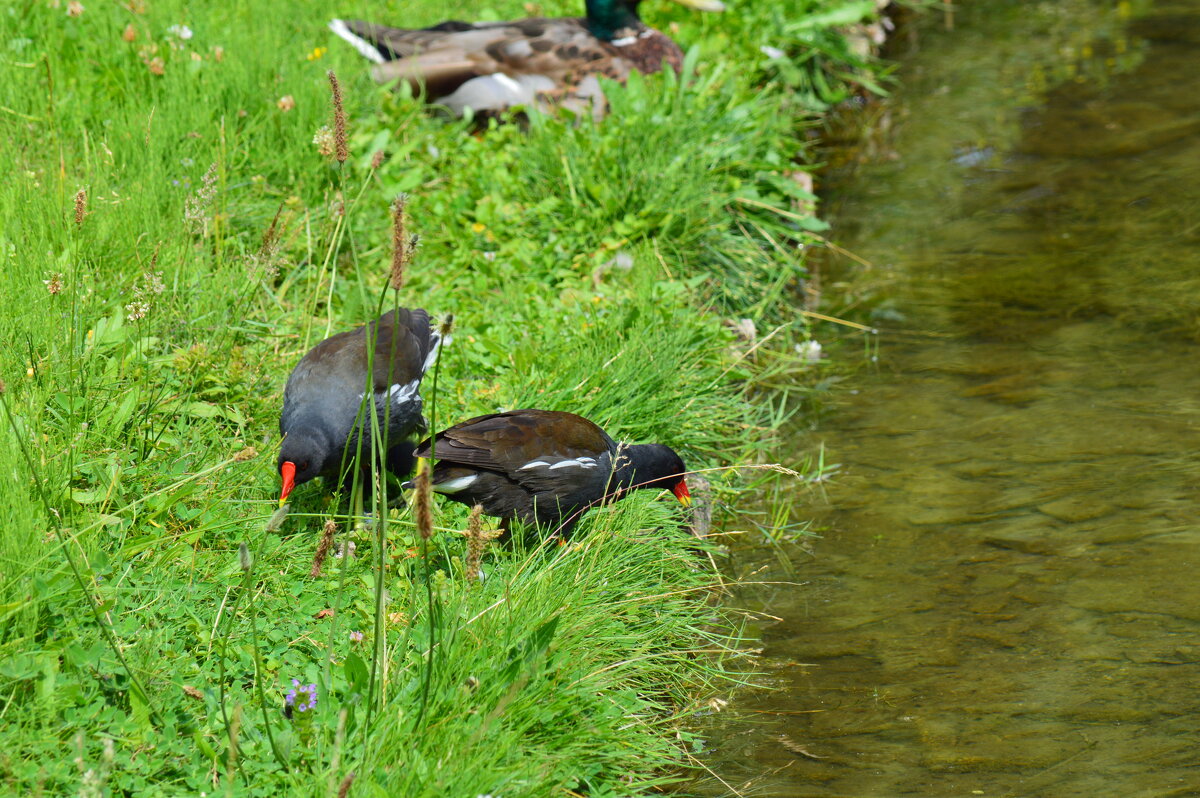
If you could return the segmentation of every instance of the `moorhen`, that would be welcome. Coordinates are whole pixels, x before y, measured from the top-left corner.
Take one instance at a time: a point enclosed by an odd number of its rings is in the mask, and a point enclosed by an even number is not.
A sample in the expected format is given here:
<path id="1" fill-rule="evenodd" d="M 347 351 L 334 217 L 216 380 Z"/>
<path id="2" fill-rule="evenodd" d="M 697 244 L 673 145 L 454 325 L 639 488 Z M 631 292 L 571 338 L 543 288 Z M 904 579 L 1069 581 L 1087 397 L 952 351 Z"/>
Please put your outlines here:
<path id="1" fill-rule="evenodd" d="M 360 408 L 369 381 L 380 429 L 386 429 L 387 469 L 403 479 L 413 470 L 414 433 L 425 431 L 419 387 L 422 377 L 435 360 L 441 337 L 424 309 L 397 308 L 382 315 L 376 322 L 323 340 L 305 355 L 292 372 L 285 387 L 280 429 L 284 436 L 277 464 L 282 479 L 281 506 L 295 487 L 319 476 L 335 479 L 344 475 L 346 488 L 352 484 L 354 472 L 349 466 L 359 451 L 359 429 L 362 433 L 360 468 L 365 486 L 372 454 L 371 423 Z M 368 375 L 368 340 L 374 352 Z"/>
<path id="2" fill-rule="evenodd" d="M 637 13 L 638 0 L 585 0 L 586 18 L 528 18 L 504 22 L 445 22 L 425 29 L 402 29 L 358 21 L 334 19 L 328 27 L 376 65 L 371 73 L 380 84 L 400 80 L 461 116 L 466 111 L 494 113 L 513 106 L 531 106 L 549 98 L 578 112 L 590 109 L 595 116 L 604 112 L 604 101 L 598 77 L 606 77 L 624 83 L 631 72 L 654 73 L 668 66 L 679 72 L 684 57 L 679 46 L 664 34 L 643 24 Z M 724 7 L 720 0 L 675 0 L 683 6 L 705 11 L 721 11 Z"/>
<path id="3" fill-rule="evenodd" d="M 505 529 L 510 518 L 549 527 L 567 536 L 585 510 L 606 500 L 619 500 L 635 489 L 670 489 L 686 507 L 690 502 L 683 460 L 669 447 L 658 444 L 618 444 L 595 423 L 569 412 L 529 409 L 479 416 L 436 433 L 432 489 L 468 506 L 481 505 L 484 513 L 505 519 Z M 417 446 L 416 457 L 429 458 L 431 449 L 429 439 Z"/>

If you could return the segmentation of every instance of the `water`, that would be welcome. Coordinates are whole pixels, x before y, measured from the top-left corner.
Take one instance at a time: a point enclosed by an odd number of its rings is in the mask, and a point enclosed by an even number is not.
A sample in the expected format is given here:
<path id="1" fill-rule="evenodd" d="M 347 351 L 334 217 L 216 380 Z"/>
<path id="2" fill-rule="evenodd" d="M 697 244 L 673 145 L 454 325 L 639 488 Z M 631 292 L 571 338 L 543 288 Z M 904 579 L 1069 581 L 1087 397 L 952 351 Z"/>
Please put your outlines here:
<path id="1" fill-rule="evenodd" d="M 761 588 L 738 599 L 781 619 L 762 624 L 763 666 L 773 690 L 742 693 L 713 721 L 706 764 L 741 794 L 761 796 L 1200 796 L 1200 166 L 1200 2 L 980 2 L 959 9 L 948 32 L 939 13 L 899 47 L 903 88 L 881 108 L 865 112 L 867 138 L 830 175 L 836 239 L 873 265 L 826 273 L 824 312 L 869 312 L 882 331 L 878 364 L 857 375 L 804 447 L 821 442 L 842 471 L 812 502 L 823 536 L 795 557 L 793 579 L 805 586 Z M 712 778 L 695 790 L 714 795 L 732 793 Z"/>

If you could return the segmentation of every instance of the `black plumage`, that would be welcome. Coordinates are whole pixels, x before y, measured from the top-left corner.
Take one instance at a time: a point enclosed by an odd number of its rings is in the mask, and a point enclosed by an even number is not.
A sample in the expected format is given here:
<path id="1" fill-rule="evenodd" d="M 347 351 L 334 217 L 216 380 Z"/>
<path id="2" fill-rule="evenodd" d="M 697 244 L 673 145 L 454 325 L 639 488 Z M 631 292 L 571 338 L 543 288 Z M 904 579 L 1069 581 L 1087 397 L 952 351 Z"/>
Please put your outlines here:
<path id="1" fill-rule="evenodd" d="M 546 526 L 567 535 L 588 507 L 621 499 L 634 489 L 669 489 L 686 505 L 690 500 L 683 461 L 671 448 L 658 444 L 618 444 L 594 423 L 572 413 L 528 409 L 488 415 L 471 419 L 436 434 L 434 450 L 427 439 L 417 448 L 416 457 L 427 458 L 434 453 L 433 490 L 469 506 L 479 504 L 486 514 Z"/>
<path id="2" fill-rule="evenodd" d="M 379 418 L 379 428 L 386 431 L 387 468 L 398 476 L 406 476 L 414 465 L 412 437 L 425 431 L 420 392 L 421 379 L 434 360 L 441 339 L 425 310 L 401 308 L 388 312 L 366 326 L 329 337 L 310 350 L 292 371 L 285 388 L 280 430 L 284 436 L 278 461 L 282 482 L 281 505 L 293 488 L 318 476 L 334 479 L 344 478 L 348 487 L 354 476 L 352 465 L 357 462 L 366 482 L 373 449 L 369 409 L 373 408 Z M 369 402 L 363 400 L 369 390 Z"/>

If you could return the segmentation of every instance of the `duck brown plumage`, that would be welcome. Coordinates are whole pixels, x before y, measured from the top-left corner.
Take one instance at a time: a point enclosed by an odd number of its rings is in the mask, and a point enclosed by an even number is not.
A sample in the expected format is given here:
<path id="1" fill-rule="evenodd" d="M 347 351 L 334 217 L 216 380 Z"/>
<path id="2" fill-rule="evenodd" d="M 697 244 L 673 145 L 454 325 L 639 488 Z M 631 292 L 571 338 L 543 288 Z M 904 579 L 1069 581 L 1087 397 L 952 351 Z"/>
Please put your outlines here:
<path id="1" fill-rule="evenodd" d="M 475 417 L 436 434 L 434 450 L 427 439 L 417 448 L 416 457 L 427 458 L 434 454 L 433 490 L 468 506 L 480 504 L 488 515 L 551 527 L 567 535 L 585 510 L 602 502 L 618 500 L 634 489 L 669 489 L 685 504 L 690 501 L 682 459 L 669 447 L 658 444 L 618 444 L 596 424 L 573 413 L 528 409 Z"/>
<path id="2" fill-rule="evenodd" d="M 445 22 L 428 28 L 406 29 L 351 20 L 332 20 L 330 28 L 376 65 L 371 72 L 377 82 L 402 81 L 460 115 L 468 108 L 476 112 L 496 112 L 515 105 L 558 104 L 600 116 L 604 111 L 604 98 L 597 78 L 603 76 L 624 83 L 632 72 L 655 73 L 666 67 L 680 71 L 683 54 L 678 45 L 664 34 L 643 24 L 637 13 L 638 0 L 586 0 L 586 18 L 530 18 L 504 22 Z M 720 0 L 676 0 L 682 4 L 703 10 L 722 10 Z"/>
<path id="3" fill-rule="evenodd" d="M 366 483 L 372 450 L 371 422 L 361 410 L 366 392 L 371 391 L 371 404 L 378 416 L 380 429 L 386 429 L 387 469 L 404 478 L 414 466 L 412 437 L 425 431 L 419 387 L 422 377 L 434 360 L 441 339 L 425 310 L 401 308 L 386 312 L 374 323 L 324 339 L 305 355 L 292 372 L 285 387 L 280 429 L 284 436 L 278 461 L 282 483 L 281 505 L 293 488 L 320 475 L 332 480 L 344 476 L 348 487 L 355 473 L 350 467 L 361 450 L 360 467 Z"/>

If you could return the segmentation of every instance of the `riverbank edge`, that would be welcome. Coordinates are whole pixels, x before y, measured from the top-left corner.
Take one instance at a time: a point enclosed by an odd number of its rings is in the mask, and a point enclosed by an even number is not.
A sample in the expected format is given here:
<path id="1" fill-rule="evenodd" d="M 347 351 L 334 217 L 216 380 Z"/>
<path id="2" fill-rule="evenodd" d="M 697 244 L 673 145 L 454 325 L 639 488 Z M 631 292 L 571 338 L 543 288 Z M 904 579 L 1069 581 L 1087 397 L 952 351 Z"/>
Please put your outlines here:
<path id="1" fill-rule="evenodd" d="M 198 506 L 231 498 L 215 490 L 190 496 L 175 495 L 160 509 L 170 515 L 172 534 L 157 537 L 151 531 L 156 514 L 141 520 L 129 502 L 120 506 L 105 499 L 97 508 L 89 490 L 103 482 L 103 475 L 75 476 L 82 459 L 72 461 L 67 480 L 77 528 L 88 532 L 76 533 L 90 587 L 117 619 L 97 624 L 86 615 L 87 607 L 63 576 L 65 561 L 43 563 L 17 575 L 22 583 L 48 577 L 63 586 L 40 594 L 15 611 L 22 624 L 4 639 L 6 659 L 13 667 L 7 676 L 9 697 L 20 700 L 30 716 L 11 726 L 4 760 L 7 782 L 16 789 L 76 790 L 89 771 L 112 788 L 133 792 L 148 785 L 196 785 L 187 762 L 204 762 L 219 771 L 239 746 L 228 744 L 240 735 L 243 778 L 265 791 L 308 790 L 312 783 L 330 780 L 340 786 L 351 772 L 375 775 L 359 777 L 357 790 L 369 790 L 371 781 L 385 794 L 403 788 L 413 795 L 468 788 L 495 792 L 523 790 L 520 794 L 550 794 L 569 785 L 588 787 L 594 795 L 618 787 L 632 794 L 654 788 L 669 778 L 661 775 L 690 760 L 676 720 L 679 711 L 707 680 L 724 678 L 719 666 L 722 635 L 736 634 L 706 606 L 691 599 L 711 589 L 711 581 L 698 580 L 693 542 L 686 534 L 648 535 L 672 517 L 660 504 L 637 503 L 593 524 L 592 534 L 558 552 L 495 552 L 494 576 L 481 591 L 461 579 L 462 553 L 444 540 L 434 574 L 441 573 L 439 602 L 444 615 L 472 621 L 463 627 L 441 629 L 452 636 L 480 623 L 479 614 L 499 601 L 526 610 L 525 617 L 495 626 L 472 657 L 459 660 L 437 673 L 429 706 L 439 708 L 441 717 L 460 717 L 475 724 L 432 734 L 422 730 L 413 744 L 414 719 L 404 710 L 415 698 L 399 685 L 387 706 L 400 714 L 376 719 L 369 734 L 360 734 L 350 746 L 339 729 L 347 720 L 335 710 L 323 716 L 324 728 L 316 730 L 282 725 L 279 736 L 291 736 L 289 751 L 301 762 L 300 770 L 279 768 L 271 749 L 277 748 L 250 714 L 240 720 L 240 732 L 221 719 L 227 703 L 254 712 L 259 704 L 251 690 L 229 702 L 219 699 L 210 651 L 237 640 L 241 649 L 230 656 L 248 673 L 272 674 L 286 682 L 285 671 L 298 660 L 286 648 L 279 654 L 251 640 L 245 623 L 227 633 L 224 643 L 211 637 L 204 641 L 210 652 L 201 671 L 211 682 L 177 670 L 155 661 L 154 646 L 143 644 L 147 652 L 135 655 L 131 670 L 150 684 L 145 706 L 111 653 L 94 655 L 104 678 L 119 681 L 115 695 L 86 675 L 92 652 L 105 649 L 97 627 L 108 623 L 121 640 L 136 640 L 143 624 L 136 597 L 178 589 L 151 578 L 117 583 L 127 592 L 107 592 L 101 584 L 134 564 L 152 570 L 201 545 L 205 562 L 198 571 L 194 563 L 180 573 L 224 586 L 234 565 L 229 558 L 254 518 L 242 518 L 242 531 L 214 532 L 218 522 L 182 518 Z M 84 166 L 88 138 L 56 125 L 53 139 L 81 156 L 69 173 L 42 171 L 48 184 L 57 182 L 59 200 L 73 193 L 65 187 L 81 184 L 92 188 L 92 204 L 80 210 L 79 232 L 60 226 L 49 236 L 53 250 L 77 258 L 67 265 L 66 284 L 92 283 L 92 295 L 78 298 L 83 312 L 72 319 L 72 335 L 95 344 L 90 347 L 45 345 L 51 354 L 27 366 L 10 352 L 5 373 L 17 373 L 21 366 L 35 372 L 54 364 L 56 352 L 66 363 L 69 353 L 83 351 L 96 374 L 115 368 L 124 387 L 170 372 L 176 377 L 198 364 L 206 379 L 216 372 L 247 368 L 247 363 L 264 364 L 270 382 L 280 384 L 296 353 L 289 348 L 257 351 L 239 360 L 197 350 L 195 342 L 170 332 L 171 308 L 160 308 L 162 318 L 139 324 L 139 297 L 157 296 L 153 283 L 131 268 L 130 263 L 148 264 L 152 275 L 157 264 L 174 265 L 155 248 L 153 258 L 127 243 L 113 248 L 119 255 L 108 254 L 103 245 L 136 229 L 136 223 L 118 221 L 119 207 L 107 213 L 95 198 L 115 180 L 118 162 L 111 163 L 113 174 L 104 174 L 104 162 Z M 720 327 L 720 314 L 708 313 L 691 331 L 701 337 L 691 380 L 681 379 L 671 386 L 682 395 L 700 385 L 720 384 L 714 395 L 729 404 L 729 413 L 705 422 L 707 438 L 691 444 L 702 455 L 719 450 L 712 441 L 730 442 L 736 455 L 723 463 L 761 460 L 770 442 L 771 416 L 746 391 L 757 376 L 744 357 L 747 348 L 771 349 L 754 339 L 730 355 L 736 339 Z M 244 419 L 269 419 L 269 402 L 244 396 L 225 400 L 195 395 L 189 386 L 183 413 L 201 421 L 212 407 L 212 424 L 178 447 L 197 442 L 204 455 L 188 471 L 195 474 L 224 459 L 218 453 L 230 451 L 230 427 L 235 445 L 247 444 L 246 427 L 228 415 L 235 412 Z M 255 567 L 262 570 L 262 590 L 285 600 L 264 598 L 259 606 L 246 608 L 243 622 L 260 612 L 262 618 L 278 619 L 286 607 L 296 574 L 295 561 L 311 555 L 312 537 L 300 534 L 294 519 L 284 539 L 266 538 L 255 548 Z M 264 196 L 239 207 L 232 204 L 196 220 L 211 228 L 198 233 L 178 231 L 179 244 L 167 243 L 164 251 L 182 253 L 175 275 L 184 274 L 184 256 L 205 253 L 197 271 L 218 279 L 222 274 L 221 250 L 241 245 L 237 236 L 221 237 L 220 228 L 235 211 L 263 229 L 273 209 Z M 711 308 L 712 297 L 690 283 L 685 272 L 666 283 L 680 288 L 649 287 L 634 278 L 618 281 L 612 293 L 594 304 L 625 307 L 631 313 L 646 313 L 648 304 L 666 304 L 668 312 L 658 320 L 663 323 L 693 324 L 684 320 L 685 308 Z M 559 312 L 568 319 L 561 325 L 550 325 L 542 341 L 558 336 L 571 344 L 554 353 L 542 347 L 537 353 L 548 359 L 570 360 L 584 350 L 590 355 L 575 366 L 585 372 L 610 356 L 584 329 L 573 339 L 565 333 L 569 324 L 614 332 L 626 325 L 593 314 L 576 296 L 563 301 Z M 283 309 L 275 317 L 307 337 L 324 310 L 317 301 L 324 287 L 333 295 L 336 282 L 332 277 L 316 276 L 295 293 L 300 301 L 278 302 L 288 281 L 300 280 L 287 274 L 274 284 L 274 302 Z M 351 184 L 340 174 L 327 184 L 334 189 L 323 198 L 330 204 L 343 203 L 342 210 L 332 209 L 328 234 L 334 267 L 347 239 L 341 237 L 336 218 L 364 219 L 370 214 L 346 212 Z M 21 531 L 6 533 L 6 551 L 20 550 L 46 534 L 47 521 L 36 508 L 17 509 L 18 496 L 8 496 Z M 23 418 L 33 419 L 63 385 L 39 382 L 31 376 L 29 384 L 16 386 L 9 397 Z M 363 602 L 347 581 L 372 572 L 337 568 L 324 584 L 344 606 Z M 123 431 L 130 422 L 96 412 L 77 416 L 70 410 L 66 413 L 89 430 Z M 54 767 L 51 755 L 79 731 L 79 759 L 95 768 Z M 421 601 L 414 599 L 397 638 L 419 650 Z M 325 680 L 320 669 L 296 674 L 321 682 L 322 713 L 327 700 L 349 699 L 347 691 Z M 379 134 L 365 118 L 353 143 L 356 158 L 372 159 L 370 141 Z M 45 293 L 58 271 L 47 276 L 44 263 L 30 259 L 21 273 Z M 467 774 L 450 783 L 437 772 L 449 751 L 471 751 L 457 760 Z M 370 658 L 339 641 L 334 652 L 332 625 L 328 652 L 344 670 L 354 658 L 366 662 Z M 380 168 L 377 182 L 363 182 L 370 192 L 391 199 L 395 186 L 386 183 L 399 173 Z M 322 255 L 320 248 L 290 240 L 282 246 L 297 262 Z M 503 235 L 484 219 L 477 204 L 474 211 L 482 248 Z M 37 715 L 72 718 L 64 727 L 70 734 L 40 727 L 33 721 Z M 232 485 L 244 493 L 269 491 L 270 478 L 244 479 Z M 467 376 L 477 360 L 468 346 L 462 363 L 448 366 L 448 377 Z M 540 754 L 542 763 L 531 768 L 521 760 L 540 756 L 527 748 L 530 738 L 539 738 L 545 752 L 560 750 L 565 756 Z M 579 704 L 572 713 L 564 710 L 561 676 L 578 671 L 571 683 L 577 690 L 565 694 Z M 162 490 L 154 474 L 134 472 L 130 487 Z M 308 96 L 281 95 L 278 102 L 282 112 L 286 96 L 308 108 L 318 104 L 319 92 L 309 85 Z M 557 401 L 568 400 L 575 375 L 563 389 L 548 380 L 534 389 L 559 393 Z M 67 441 L 61 429 L 48 426 L 42 432 L 49 450 Z M 562 298 L 561 280 L 548 292 L 543 285 L 529 286 L 529 296 Z M 373 217 L 355 231 L 366 243 L 379 231 L 380 223 Z M 223 189 L 239 177 L 232 166 L 220 167 L 215 182 Z M 451 388 L 446 398 L 468 411 L 477 400 Z M 512 696 L 512 686 L 524 680 L 522 690 L 549 673 L 552 677 L 527 695 Z M 452 511 L 440 521 L 448 531 L 462 530 L 462 518 Z M 638 608 L 626 617 L 616 617 L 611 610 L 614 599 Z M 96 442 L 87 454 L 98 457 L 115 449 L 111 441 Z M 517 663 L 510 681 L 481 679 L 488 669 L 503 674 Z M 505 734 L 487 731 L 499 712 L 514 714 L 504 718 Z M 584 693 L 627 695 L 615 704 L 609 697 L 596 702 L 584 700 Z M 59 293 L 28 303 L 32 313 L 40 313 Z M 356 271 L 369 269 L 371 257 L 356 254 L 350 261 Z M 29 478 L 58 477 L 54 468 L 32 473 L 16 464 Z M 39 160 L 22 152 L 21 163 L 38 175 Z M 123 708 L 125 717 L 102 719 L 104 706 Z M 14 190 L 6 199 L 6 211 L 17 206 L 26 196 Z M 509 386 L 501 386 L 505 399 L 532 398 Z M 570 722 L 548 720 L 547 706 L 557 707 Z M 604 245 L 597 251 L 616 260 L 623 247 Z M 300 508 L 319 518 L 326 513 L 318 502 Z M 219 622 L 221 602 L 201 602 Z M 315 205 L 322 193 L 310 193 L 301 197 L 301 205 Z M 188 305 L 189 293 L 173 284 L 180 306 Z M 279 626 L 303 633 L 303 624 L 291 618 Z M 420 230 L 423 223 L 419 209 L 412 210 L 412 227 Z M 206 709 L 198 718 L 187 702 L 199 700 Z M 490 386 L 489 381 L 467 377 L 471 389 Z M 401 530 L 393 548 L 403 552 L 407 533 Z M 151 337 L 176 343 L 157 351 Z M 129 740 L 112 753 L 105 740 Z M 340 298 L 342 310 L 353 307 L 353 294 Z M 389 666 L 401 672 L 406 666 L 405 654 Z M 429 256 L 427 249 L 411 267 L 417 272 Z M 358 542 L 369 547 L 372 535 L 359 531 Z M 403 575 L 418 582 L 423 576 L 410 567 Z M 33 702 L 24 693 L 34 686 L 42 691 Z M 348 670 L 338 676 L 344 685 L 354 683 Z M 590 726 L 593 740 L 581 739 L 580 729 Z M 780 360 L 793 357 L 787 346 L 779 348 Z M 388 116 L 379 128 L 395 126 L 396 116 Z M 597 675 L 613 674 L 611 681 L 588 681 Z M 552 135 L 569 142 L 570 132 L 554 131 Z M 292 608 L 308 610 L 309 595 Z M 161 758 L 158 766 L 145 766 L 148 756 Z M 714 621 L 727 632 L 715 636 L 711 631 Z M 364 621 L 372 615 L 369 601 L 363 607 Z M 114 542 L 98 535 L 114 529 Z M 69 271 L 87 265 L 90 275 Z M 150 351 L 156 360 L 136 360 Z M 352 632 L 353 617 L 340 632 Z M 606 704 L 618 709 L 609 716 L 603 709 Z M 495 355 L 485 344 L 480 356 Z M 156 551 L 146 543 L 157 540 L 161 550 Z M 17 322 L 30 320 L 28 314 L 17 314 Z M 164 721 L 162 713 L 169 708 L 172 721 Z M 313 749 L 306 755 L 296 750 L 307 745 Z M 153 75 L 153 55 L 145 64 Z M 270 257 L 265 240 L 260 255 Z M 251 454 L 236 463 L 255 462 Z M 534 575 L 533 564 L 547 565 Z M 87 240 L 98 224 L 102 232 Z M 283 207 L 289 207 L 290 196 L 283 196 Z M 397 763 L 409 771 L 397 774 Z M 642 638 L 629 646 L 627 638 Z M 334 322 L 331 302 L 328 321 Z M 257 466 L 266 469 L 263 457 Z"/>

